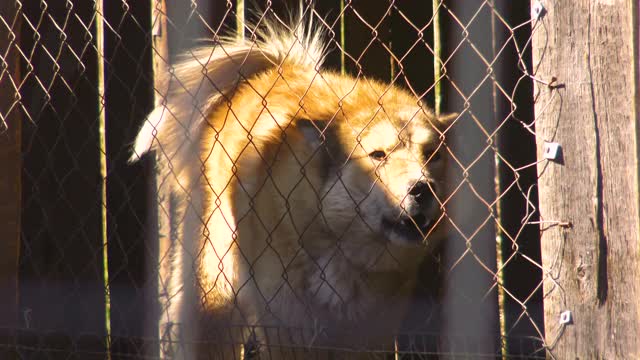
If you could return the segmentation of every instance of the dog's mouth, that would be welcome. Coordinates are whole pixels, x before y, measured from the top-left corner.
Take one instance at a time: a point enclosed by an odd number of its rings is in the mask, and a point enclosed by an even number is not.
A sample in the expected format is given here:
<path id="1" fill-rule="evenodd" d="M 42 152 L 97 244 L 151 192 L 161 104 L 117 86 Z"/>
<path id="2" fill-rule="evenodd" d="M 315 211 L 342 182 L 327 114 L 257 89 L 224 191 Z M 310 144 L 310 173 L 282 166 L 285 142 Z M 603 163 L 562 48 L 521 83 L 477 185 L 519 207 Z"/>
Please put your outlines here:
<path id="1" fill-rule="evenodd" d="M 420 213 L 410 216 L 406 214 L 395 219 L 391 220 L 387 218 L 382 218 L 382 223 L 383 229 L 388 238 L 393 242 L 398 242 L 404 244 L 413 244 L 418 245 L 423 243 L 433 228 L 436 224 L 436 222 L 433 218 L 429 218 Z"/>

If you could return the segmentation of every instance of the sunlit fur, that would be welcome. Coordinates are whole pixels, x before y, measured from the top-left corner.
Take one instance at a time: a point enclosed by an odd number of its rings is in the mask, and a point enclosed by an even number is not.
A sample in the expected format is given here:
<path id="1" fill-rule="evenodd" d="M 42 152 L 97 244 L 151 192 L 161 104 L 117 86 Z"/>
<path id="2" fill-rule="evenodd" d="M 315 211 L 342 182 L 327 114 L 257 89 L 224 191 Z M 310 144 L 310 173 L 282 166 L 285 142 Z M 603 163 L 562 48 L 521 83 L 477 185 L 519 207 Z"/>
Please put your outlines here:
<path id="1" fill-rule="evenodd" d="M 236 350 L 250 339 L 248 330 L 225 337 L 218 330 L 226 325 L 256 325 L 252 341 L 263 344 L 260 351 L 268 351 L 271 344 L 358 348 L 367 344 L 378 350 L 391 340 L 407 308 L 418 265 L 444 235 L 442 207 L 446 158 L 443 133 L 452 117 L 437 118 L 413 95 L 397 86 L 320 69 L 326 47 L 314 25 L 294 20 L 288 27 L 274 21 L 260 25 L 260 42 L 227 42 L 189 52 L 184 61 L 175 66 L 163 105 L 152 111 L 136 139 L 133 158 L 154 149 L 159 160 L 159 173 L 177 199 L 181 212 L 179 238 L 174 240 L 171 269 L 165 280 L 170 300 L 161 320 L 179 325 L 182 339 L 237 342 Z M 409 227 L 417 211 L 423 216 L 419 220 L 433 225 L 416 239 L 394 231 L 394 224 L 409 219 Z M 407 193 L 419 181 L 428 183 L 433 201 L 418 210 Z M 220 349 L 219 345 L 190 346 L 188 340 L 175 357 L 185 358 L 210 356 Z M 269 334 L 263 325 L 290 330 Z M 384 151 L 385 159 L 371 155 L 376 151 Z"/>

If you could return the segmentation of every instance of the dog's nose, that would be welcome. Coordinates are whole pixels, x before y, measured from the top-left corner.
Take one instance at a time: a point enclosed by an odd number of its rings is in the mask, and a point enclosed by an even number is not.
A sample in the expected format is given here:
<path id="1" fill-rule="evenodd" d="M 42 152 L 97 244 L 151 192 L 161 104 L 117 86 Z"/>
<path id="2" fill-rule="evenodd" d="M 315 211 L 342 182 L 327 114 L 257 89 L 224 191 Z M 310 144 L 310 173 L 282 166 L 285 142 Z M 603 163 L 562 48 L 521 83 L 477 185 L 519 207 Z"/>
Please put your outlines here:
<path id="1" fill-rule="evenodd" d="M 424 205 L 433 199 L 433 194 L 430 188 L 428 183 L 425 181 L 418 181 L 410 188 L 408 194 L 420 205 Z"/>

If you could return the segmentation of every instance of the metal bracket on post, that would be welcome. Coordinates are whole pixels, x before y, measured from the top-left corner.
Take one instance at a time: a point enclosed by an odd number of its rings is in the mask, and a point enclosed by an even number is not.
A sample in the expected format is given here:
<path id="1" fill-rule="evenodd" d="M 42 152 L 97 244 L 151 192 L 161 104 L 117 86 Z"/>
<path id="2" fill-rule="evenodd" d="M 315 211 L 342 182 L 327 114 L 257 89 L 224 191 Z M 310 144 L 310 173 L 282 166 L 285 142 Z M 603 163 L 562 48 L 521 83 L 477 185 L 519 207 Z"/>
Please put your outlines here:
<path id="1" fill-rule="evenodd" d="M 561 148 L 560 144 L 553 142 L 548 142 L 544 144 L 544 156 L 546 159 L 553 160 L 557 159 L 558 155 L 561 150 Z"/>
<path id="2" fill-rule="evenodd" d="M 543 155 L 545 159 L 561 164 L 563 164 L 563 156 L 562 147 L 559 143 L 553 142 L 545 142 L 543 149 Z"/>
<path id="3" fill-rule="evenodd" d="M 540 20 L 546 14 L 546 10 L 541 1 L 537 1 L 532 5 L 531 10 L 531 17 L 535 20 Z"/>
<path id="4" fill-rule="evenodd" d="M 565 311 L 564 311 L 560 314 L 560 318 L 559 323 L 562 325 L 569 325 L 573 323 L 573 321 L 571 311 L 567 310 Z"/>

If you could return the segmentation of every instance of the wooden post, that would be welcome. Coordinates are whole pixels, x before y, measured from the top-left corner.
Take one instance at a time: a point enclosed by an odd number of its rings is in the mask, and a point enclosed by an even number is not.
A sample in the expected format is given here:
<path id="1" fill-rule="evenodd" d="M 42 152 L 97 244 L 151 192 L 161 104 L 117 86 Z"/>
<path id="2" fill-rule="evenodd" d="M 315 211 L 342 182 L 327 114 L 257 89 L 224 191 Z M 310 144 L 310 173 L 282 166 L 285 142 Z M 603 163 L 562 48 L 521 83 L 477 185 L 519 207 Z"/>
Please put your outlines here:
<path id="1" fill-rule="evenodd" d="M 18 316 L 18 266 L 21 230 L 21 183 L 22 163 L 21 140 L 21 122 L 18 90 L 19 78 L 19 56 L 17 51 L 21 16 L 15 2 L 6 1 L 0 3 L 0 63 L 0 165 L 1 169 L 0 184 L 0 295 L 0 328 L 13 328 L 17 326 Z"/>
<path id="2" fill-rule="evenodd" d="M 558 359 L 589 359 L 640 358 L 640 258 L 638 138 L 638 2 L 618 0 L 576 0 L 572 1 L 542 1 L 546 11 L 534 26 L 533 51 L 536 102 L 535 106 L 539 164 L 538 168 L 545 302 L 545 333 L 549 356 Z M 545 161 L 543 154 L 545 142 L 557 142 L 563 147 L 559 161 Z M 561 313 L 571 311 L 571 319 L 565 324 L 560 323 Z M 533 8 L 539 1 L 532 1 Z"/>
<path id="3" fill-rule="evenodd" d="M 154 260 L 150 262 L 149 279 L 157 278 L 157 284 L 151 291 L 151 298 L 159 301 L 159 307 L 153 306 L 150 316 L 149 327 L 154 330 L 148 332 L 158 334 L 158 355 L 162 358 L 173 353 L 172 346 L 172 319 L 168 318 L 166 309 L 170 300 L 170 296 L 167 292 L 167 286 L 171 273 L 170 254 L 172 241 L 171 232 L 171 222 L 172 206 L 170 192 L 166 180 L 162 178 L 160 168 L 160 155 L 156 154 L 155 158 L 151 160 L 149 203 L 149 233 L 151 237 L 148 242 L 155 251 Z M 161 106 L 168 92 L 170 57 L 167 21 L 167 8 L 165 0 L 151 0 L 152 46 L 152 59 L 154 86 L 154 107 Z"/>

